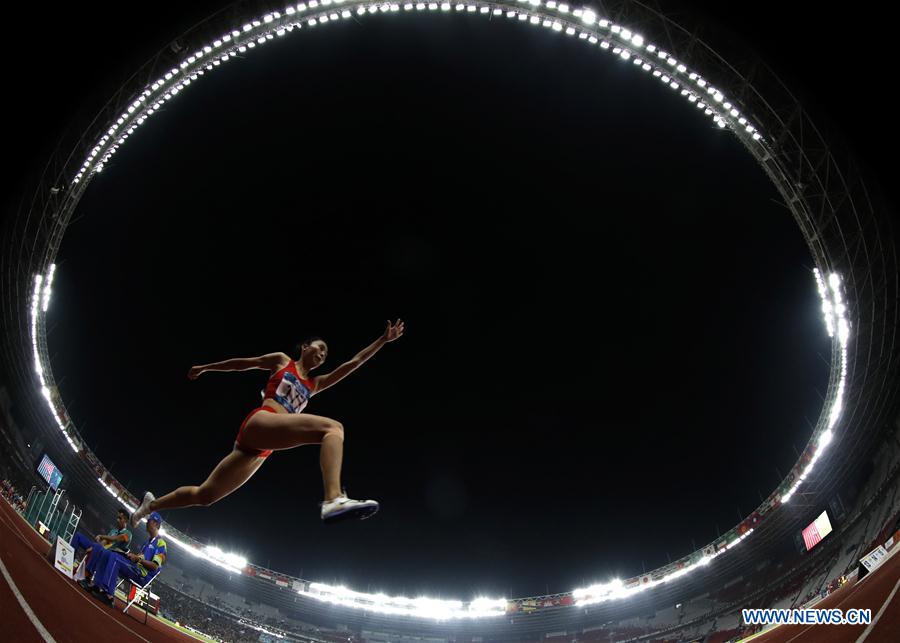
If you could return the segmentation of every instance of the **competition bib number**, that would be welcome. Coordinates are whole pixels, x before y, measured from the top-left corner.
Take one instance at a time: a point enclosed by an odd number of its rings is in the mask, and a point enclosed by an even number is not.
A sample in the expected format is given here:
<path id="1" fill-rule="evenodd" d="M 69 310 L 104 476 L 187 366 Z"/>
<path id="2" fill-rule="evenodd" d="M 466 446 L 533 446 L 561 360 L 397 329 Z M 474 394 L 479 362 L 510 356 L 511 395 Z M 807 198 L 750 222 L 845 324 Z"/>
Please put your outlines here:
<path id="1" fill-rule="evenodd" d="M 275 400 L 287 409 L 290 413 L 299 413 L 306 405 L 311 394 L 309 388 L 301 381 L 297 377 L 290 373 L 285 373 L 276 390 Z"/>

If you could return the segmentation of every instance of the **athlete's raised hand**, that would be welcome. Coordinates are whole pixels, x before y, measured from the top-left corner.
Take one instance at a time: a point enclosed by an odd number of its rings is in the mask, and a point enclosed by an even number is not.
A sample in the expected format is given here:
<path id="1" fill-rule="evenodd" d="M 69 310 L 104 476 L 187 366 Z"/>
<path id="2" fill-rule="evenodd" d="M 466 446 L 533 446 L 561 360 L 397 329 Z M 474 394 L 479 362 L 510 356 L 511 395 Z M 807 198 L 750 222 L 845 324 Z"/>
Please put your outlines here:
<path id="1" fill-rule="evenodd" d="M 402 336 L 404 329 L 404 323 L 399 319 L 392 325 L 388 319 L 386 328 L 382 337 L 386 343 L 392 342 Z"/>
<path id="2" fill-rule="evenodd" d="M 204 372 L 204 368 L 201 366 L 194 366 L 189 370 L 188 377 L 189 379 L 193 380 L 197 379 L 198 376 Z"/>

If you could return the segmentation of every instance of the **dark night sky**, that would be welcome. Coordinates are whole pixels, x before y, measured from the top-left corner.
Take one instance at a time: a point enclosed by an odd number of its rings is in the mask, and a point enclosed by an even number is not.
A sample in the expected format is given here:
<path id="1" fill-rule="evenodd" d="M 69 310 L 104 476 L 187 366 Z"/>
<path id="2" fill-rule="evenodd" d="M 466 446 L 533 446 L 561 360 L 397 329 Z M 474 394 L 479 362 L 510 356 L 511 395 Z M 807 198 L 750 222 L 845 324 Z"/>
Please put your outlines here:
<path id="1" fill-rule="evenodd" d="M 166 519 L 200 539 L 243 553 L 254 562 L 308 578 L 388 591 L 519 596 L 554 591 L 658 566 L 732 526 L 774 488 L 808 438 L 826 386 L 828 345 L 804 240 L 762 172 L 735 140 L 658 82 L 576 40 L 503 20 L 401 15 L 295 33 L 201 80 L 140 129 L 89 188 L 61 250 L 50 315 L 52 366 L 72 418 L 99 456 L 134 493 L 200 482 L 227 451 L 267 376 L 260 371 L 184 377 L 191 364 L 290 349 L 303 334 L 322 333 L 331 348 L 327 371 L 377 338 L 387 317 L 403 317 L 408 332 L 339 386 L 313 399 L 307 411 L 340 419 L 346 426 L 345 483 L 351 495 L 379 499 L 383 512 L 370 521 L 325 528 L 317 516 L 321 490 L 317 446 L 276 454 L 244 488 L 214 506 L 167 512 Z M 159 47 L 217 6 L 209 1 L 188 9 L 166 2 L 150 11 L 113 5 L 61 9 L 41 18 L 49 38 L 41 63 L 24 61 L 10 75 L 23 98 L 8 109 L 21 126 L 10 139 L 26 160 L 13 176 L 20 185 L 79 110 L 95 111 L 120 80 Z M 819 3 L 795 3 L 797 15 L 769 14 L 779 3 L 763 2 L 746 18 L 731 17 L 721 3 L 703 3 L 705 12 L 754 46 L 813 106 L 833 119 L 883 181 L 891 178 L 877 146 L 898 142 L 887 111 L 868 116 L 859 104 L 832 97 L 833 79 L 809 66 L 825 62 L 877 101 L 881 73 L 877 57 L 855 59 L 833 45 L 836 30 L 886 53 L 878 17 L 829 12 L 812 20 L 798 12 L 824 9 Z M 137 445 L 156 445 L 157 457 L 143 462 L 133 454 Z M 669 4 L 675 14 L 697 8 Z"/>

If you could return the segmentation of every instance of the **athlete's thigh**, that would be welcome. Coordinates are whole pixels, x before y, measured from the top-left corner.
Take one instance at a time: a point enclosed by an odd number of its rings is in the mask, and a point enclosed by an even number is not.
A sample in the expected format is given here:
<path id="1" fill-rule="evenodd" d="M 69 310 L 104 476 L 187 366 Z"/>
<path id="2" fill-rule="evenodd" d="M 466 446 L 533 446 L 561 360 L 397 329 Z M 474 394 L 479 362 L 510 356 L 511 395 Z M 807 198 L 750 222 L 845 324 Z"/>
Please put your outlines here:
<path id="1" fill-rule="evenodd" d="M 329 418 L 303 413 L 293 414 L 260 412 L 253 415 L 247 423 L 241 436 L 241 443 L 251 448 L 276 450 L 289 448 L 305 444 L 318 444 L 329 430 L 333 430 L 339 424 Z"/>

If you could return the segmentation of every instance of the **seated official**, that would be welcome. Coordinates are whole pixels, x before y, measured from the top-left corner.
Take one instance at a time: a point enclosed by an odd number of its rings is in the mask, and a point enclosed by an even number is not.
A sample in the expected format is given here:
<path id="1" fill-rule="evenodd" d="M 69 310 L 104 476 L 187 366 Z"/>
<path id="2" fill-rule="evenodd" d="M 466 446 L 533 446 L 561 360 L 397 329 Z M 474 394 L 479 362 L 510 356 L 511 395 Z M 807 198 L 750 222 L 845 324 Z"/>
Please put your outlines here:
<path id="1" fill-rule="evenodd" d="M 122 508 L 117 511 L 115 528 L 114 526 L 107 535 L 96 535 L 93 542 L 81 533 L 76 533 L 71 539 L 70 543 L 75 549 L 81 548 L 88 550 L 92 549 L 95 544 L 99 543 L 106 549 L 111 549 L 123 552 L 127 552 L 132 538 L 132 533 L 128 526 L 128 522 L 130 519 L 130 514 Z"/>
<path id="2" fill-rule="evenodd" d="M 114 604 L 114 593 L 119 577 L 131 580 L 141 587 L 154 577 L 165 562 L 167 553 L 166 541 L 158 534 L 162 520 L 159 512 L 153 512 L 147 519 L 146 527 L 150 538 L 140 549 L 140 554 L 130 553 L 123 554 L 103 549 L 95 552 L 96 562 L 94 566 L 93 582 L 84 583 L 83 586 L 93 592 L 98 599 L 111 606 Z"/>
<path id="3" fill-rule="evenodd" d="M 116 524 L 107 535 L 97 535 L 93 541 L 80 533 L 74 533 L 70 543 L 76 551 L 80 548 L 85 550 L 87 574 L 93 573 L 94 567 L 91 554 L 97 543 L 101 544 L 103 548 L 127 553 L 132 537 L 132 532 L 127 527 L 131 515 L 123 509 L 119 509 L 116 518 Z"/>

